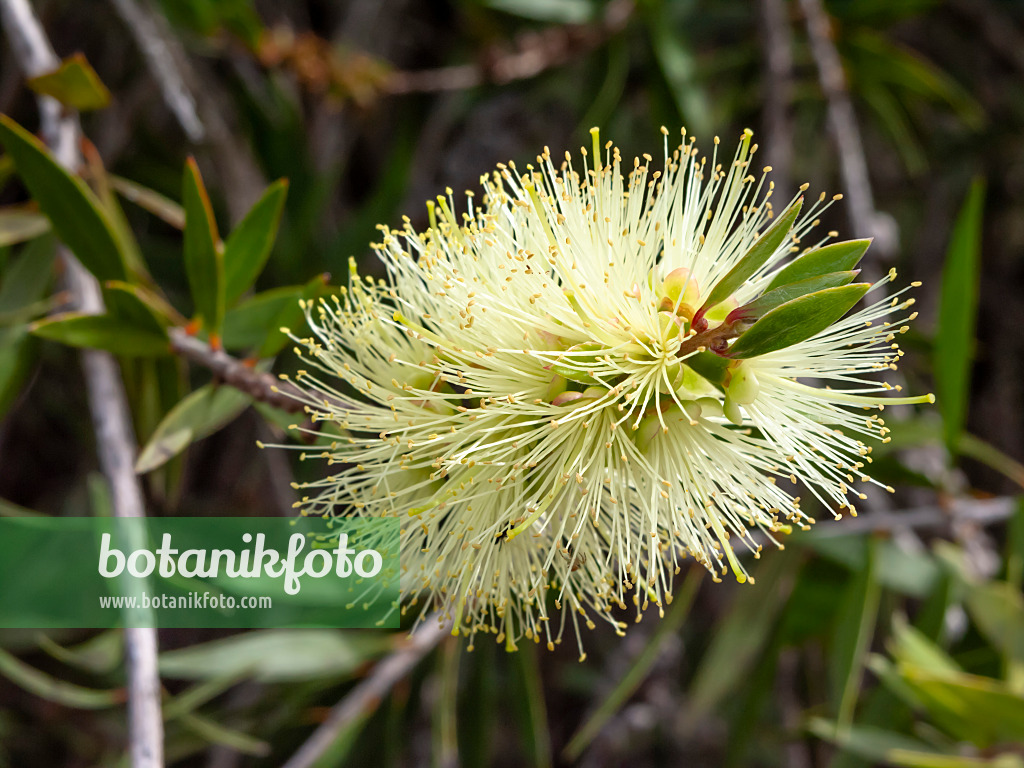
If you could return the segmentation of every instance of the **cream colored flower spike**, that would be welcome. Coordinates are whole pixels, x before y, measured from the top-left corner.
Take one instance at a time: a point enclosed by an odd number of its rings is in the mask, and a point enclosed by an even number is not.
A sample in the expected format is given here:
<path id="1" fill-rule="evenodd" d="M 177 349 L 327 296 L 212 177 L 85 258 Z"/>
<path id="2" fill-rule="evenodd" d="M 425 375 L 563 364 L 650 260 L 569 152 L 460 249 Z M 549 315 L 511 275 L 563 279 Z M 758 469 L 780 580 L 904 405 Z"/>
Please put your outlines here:
<path id="1" fill-rule="evenodd" d="M 611 143 L 601 147 L 596 128 L 582 164 L 555 161 L 547 150 L 523 171 L 510 162 L 482 179 L 486 197 L 460 214 L 451 194 L 428 206 L 431 224 L 427 232 L 385 229 L 376 250 L 387 269 L 387 281 L 362 280 L 354 270 L 340 297 L 305 307 L 314 337 L 297 340 L 310 367 L 299 375 L 312 419 L 338 435 L 317 454 L 339 472 L 305 486 L 304 514 L 396 516 L 402 520 L 402 595 L 419 617 L 439 606 L 453 618 L 457 634 L 492 633 L 511 650 L 522 637 L 554 647 L 570 625 L 582 652 L 579 627 L 603 620 L 623 632 L 622 611 L 665 606 L 682 561 L 691 556 L 717 576 L 730 571 L 747 580 L 736 549 L 759 550 L 751 529 L 763 530 L 769 540 L 812 522 L 786 487 L 803 487 L 839 517 L 857 482 L 867 482 L 865 435 L 887 440 L 882 419 L 861 409 L 930 401 L 932 397 L 896 398 L 878 374 L 894 367 L 900 354 L 895 344 L 913 300 L 883 295 L 893 273 L 874 285 L 856 282 L 856 265 L 869 241 L 825 244 L 808 238 L 827 202 L 824 195 L 808 206 L 801 194 L 778 206 L 765 172 L 750 173 L 756 148 L 748 130 L 732 158 L 701 157 L 690 138 L 671 150 L 666 130 L 664 166 L 654 171 L 649 155 L 625 164 Z M 850 314 L 863 295 L 880 297 Z"/>

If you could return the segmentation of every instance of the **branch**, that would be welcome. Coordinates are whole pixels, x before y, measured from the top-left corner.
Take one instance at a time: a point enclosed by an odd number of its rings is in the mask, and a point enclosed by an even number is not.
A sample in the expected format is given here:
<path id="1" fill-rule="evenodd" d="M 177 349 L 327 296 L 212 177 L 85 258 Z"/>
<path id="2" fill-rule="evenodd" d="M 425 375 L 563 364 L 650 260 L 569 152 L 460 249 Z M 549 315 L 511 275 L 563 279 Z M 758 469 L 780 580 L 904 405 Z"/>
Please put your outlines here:
<path id="1" fill-rule="evenodd" d="M 820 0 L 799 0 L 804 14 L 813 57 L 818 70 L 820 84 L 827 101 L 827 117 L 840 157 L 841 174 L 855 236 L 875 238 L 875 251 L 885 259 L 895 254 L 898 248 L 898 229 L 892 217 L 875 209 L 865 153 L 839 55 L 831 37 L 831 21 Z"/>
<path id="2" fill-rule="evenodd" d="M 767 75 L 764 82 L 765 100 L 764 112 L 765 142 L 769 165 L 773 167 L 773 176 L 779 189 L 788 189 L 791 175 L 793 151 L 793 127 L 790 113 L 793 85 L 792 35 L 787 14 L 786 0 L 761 0 L 761 14 L 764 32 L 763 49 Z"/>
<path id="3" fill-rule="evenodd" d="M 171 350 L 177 354 L 211 370 L 218 379 L 260 401 L 290 413 L 303 413 L 303 403 L 309 401 L 311 395 L 289 382 L 280 380 L 271 374 L 255 370 L 244 362 L 227 354 L 222 350 L 215 350 L 202 340 L 190 335 L 180 328 L 173 328 L 169 331 Z"/>
<path id="4" fill-rule="evenodd" d="M 901 529 L 912 529 L 916 530 L 941 528 L 953 524 L 963 524 L 985 526 L 1003 522 L 1015 514 L 1020 500 L 1012 497 L 998 497 L 990 499 L 956 499 L 943 506 L 926 506 L 908 509 L 900 512 L 876 512 L 838 521 L 818 523 L 810 535 L 819 538 L 824 538 L 876 532 L 889 532 Z"/>
<path id="5" fill-rule="evenodd" d="M 111 490 L 114 514 L 122 518 L 144 517 L 145 513 L 142 491 L 134 471 L 135 439 L 127 399 L 116 360 L 109 353 L 86 349 L 81 356 L 100 464 Z M 128 683 L 129 749 L 133 768 L 160 768 L 163 764 L 163 724 L 160 705 L 161 693 L 157 659 L 157 635 L 153 628 L 125 628 L 124 633 Z M 0 0 L 0 18 L 20 66 L 28 77 L 54 71 L 60 63 L 27 0 Z M 39 104 L 42 133 L 58 161 L 73 172 L 79 164 L 78 146 L 81 134 L 76 116 L 52 98 L 40 97 Z M 60 254 L 66 268 L 66 278 L 73 298 L 82 312 L 97 314 L 105 311 L 98 281 L 63 247 Z"/>
<path id="6" fill-rule="evenodd" d="M 178 121 L 190 141 L 194 143 L 201 143 L 206 138 L 206 130 L 196 111 L 196 102 L 186 83 L 186 78 L 177 65 L 184 57 L 183 51 L 173 49 L 180 48 L 168 29 L 165 19 L 148 8 L 145 0 L 112 0 L 113 5 L 134 38 L 162 92 L 165 102 Z"/>
<path id="7" fill-rule="evenodd" d="M 411 638 L 382 661 L 333 708 L 326 719 L 282 768 L 311 768 L 343 732 L 346 728 L 362 716 L 371 713 L 390 690 L 414 668 L 416 664 L 449 634 L 448 624 L 442 620 L 440 614 L 431 614 L 413 634 Z"/>
<path id="8" fill-rule="evenodd" d="M 606 8 L 602 18 L 591 24 L 557 26 L 520 37 L 515 51 L 510 52 L 493 49 L 486 52 L 479 64 L 471 64 L 414 72 L 393 72 L 385 83 L 384 90 L 392 94 L 422 93 L 464 89 L 488 83 L 503 84 L 533 77 L 548 69 L 568 63 L 575 55 L 592 50 L 623 29 L 635 10 L 632 0 L 614 0 Z"/>

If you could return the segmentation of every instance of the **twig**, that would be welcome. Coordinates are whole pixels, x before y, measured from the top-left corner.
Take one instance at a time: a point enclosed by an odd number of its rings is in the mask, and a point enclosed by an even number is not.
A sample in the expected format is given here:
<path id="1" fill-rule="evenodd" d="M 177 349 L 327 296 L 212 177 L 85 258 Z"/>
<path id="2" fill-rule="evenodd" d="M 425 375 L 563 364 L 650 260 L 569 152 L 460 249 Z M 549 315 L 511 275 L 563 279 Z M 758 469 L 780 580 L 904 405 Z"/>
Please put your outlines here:
<path id="1" fill-rule="evenodd" d="M 181 52 L 176 56 L 172 49 L 177 43 L 167 28 L 166 22 L 162 16 L 152 12 L 145 0 L 111 0 L 117 12 L 125 23 L 136 42 L 160 88 L 167 106 L 175 116 L 190 141 L 197 144 L 205 140 L 206 130 L 196 110 L 196 102 L 177 63 L 184 57 Z"/>
<path id="2" fill-rule="evenodd" d="M 782 189 L 789 189 L 792 166 L 793 146 L 793 127 L 790 113 L 793 85 L 792 35 L 787 14 L 787 0 L 761 0 L 761 14 L 764 32 L 763 46 L 767 73 L 764 82 L 765 99 L 764 105 L 765 145 L 776 186 Z"/>
<path id="3" fill-rule="evenodd" d="M 187 334 L 182 328 L 171 328 L 169 334 L 172 351 L 211 370 L 218 379 L 258 400 L 290 413 L 303 412 L 303 402 L 309 401 L 310 395 L 289 382 L 280 380 L 268 373 L 258 371 L 221 350 L 215 350 L 205 342 Z"/>
<path id="4" fill-rule="evenodd" d="M 818 538 L 827 538 L 873 532 L 883 532 L 906 528 L 918 530 L 943 527 L 952 523 L 986 526 L 1008 520 L 1015 512 L 1019 501 L 1011 497 L 999 497 L 990 499 L 959 499 L 951 501 L 947 506 L 924 506 L 897 512 L 876 512 L 832 522 L 822 522 L 815 526 L 811 535 Z"/>
<path id="5" fill-rule="evenodd" d="M 633 0 L 614 0 L 606 8 L 602 18 L 591 24 L 558 26 L 520 37 L 515 52 L 493 51 L 486 53 L 479 64 L 469 64 L 422 71 L 392 73 L 383 89 L 392 94 L 419 93 L 466 89 L 487 83 L 504 84 L 533 77 L 548 69 L 566 63 L 579 53 L 594 49 L 615 33 L 623 29 L 634 11 Z"/>
<path id="6" fill-rule="evenodd" d="M 429 615 L 408 641 L 382 661 L 332 709 L 326 719 L 282 768 L 311 768 L 316 762 L 347 727 L 361 716 L 372 712 L 393 686 L 410 672 L 414 666 L 449 634 L 449 625 L 441 620 L 438 614 Z"/>
<path id="7" fill-rule="evenodd" d="M 81 356 L 101 467 L 110 487 L 115 517 L 136 518 L 145 516 L 143 495 L 134 469 L 135 440 L 127 400 L 116 360 L 109 353 L 87 349 Z M 125 660 L 128 680 L 129 750 L 133 768 L 160 768 L 163 764 L 163 729 L 160 682 L 157 661 L 157 635 L 153 628 L 125 628 Z M 0 0 L 0 13 L 5 31 L 21 67 L 28 77 L 56 70 L 60 63 L 27 0 Z M 53 99 L 40 96 L 39 105 L 43 134 L 59 162 L 72 172 L 78 166 L 80 130 L 76 116 Z M 82 312 L 97 314 L 105 310 L 98 282 L 67 249 L 61 248 L 61 257 L 65 264 L 68 287 Z"/>
<path id="8" fill-rule="evenodd" d="M 898 248 L 898 229 L 892 217 L 875 209 L 866 157 L 839 55 L 831 37 L 831 22 L 820 0 L 799 0 L 804 14 L 813 57 L 817 66 L 820 84 L 827 101 L 827 118 L 839 153 L 841 172 L 851 220 L 855 235 L 861 237 L 871 236 L 875 238 L 874 249 L 879 256 L 887 258 L 895 254 Z"/>

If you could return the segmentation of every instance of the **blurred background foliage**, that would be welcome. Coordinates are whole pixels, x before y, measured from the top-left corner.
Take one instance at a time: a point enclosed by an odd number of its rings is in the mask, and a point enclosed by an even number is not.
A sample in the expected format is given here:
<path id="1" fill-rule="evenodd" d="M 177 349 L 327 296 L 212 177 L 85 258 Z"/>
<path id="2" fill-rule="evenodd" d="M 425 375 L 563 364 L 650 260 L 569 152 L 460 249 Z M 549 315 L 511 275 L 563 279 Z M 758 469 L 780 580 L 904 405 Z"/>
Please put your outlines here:
<path id="1" fill-rule="evenodd" d="M 35 88 L 83 111 L 85 177 L 95 196 L 76 195 L 64 240 L 99 226 L 116 245 L 119 263 L 87 265 L 107 280 L 108 325 L 43 319 L 66 303 L 47 210 L 73 194 L 53 168 L 16 176 L 35 145 L 7 126 L 0 173 L 0 515 L 103 515 L 106 506 L 76 353 L 70 346 L 100 346 L 118 352 L 132 406 L 150 515 L 292 515 L 292 482 L 319 470 L 285 451 L 257 451 L 256 441 L 281 442 L 294 416 L 253 399 L 167 352 L 167 329 L 198 313 L 222 334 L 227 350 L 261 370 L 288 371 L 294 365 L 279 326 L 299 327 L 296 299 L 329 294 L 346 276 L 351 256 L 365 273 L 379 272 L 368 247 L 379 223 L 426 222 L 425 198 L 470 188 L 498 161 L 528 162 L 543 147 L 576 150 L 596 124 L 629 155 L 661 153 L 659 126 L 686 126 L 703 148 L 752 126 L 785 197 L 798 182 L 848 195 L 821 223 L 845 237 L 878 236 L 865 266 L 875 277 L 896 266 L 901 284 L 920 279 L 917 319 L 896 382 L 911 392 L 938 391 L 938 408 L 891 408 L 892 442 L 876 446 L 871 473 L 897 491 L 868 498 L 861 517 L 796 535 L 753 567 L 757 585 L 717 584 L 685 570 L 663 620 L 652 613 L 622 641 L 601 629 L 589 633 L 584 663 L 569 649 L 508 654 L 484 642 L 471 654 L 449 637 L 390 692 L 341 731 L 315 765 L 853 766 L 886 765 L 950 768 L 1024 766 L 1024 516 L 1018 501 L 1024 469 L 1024 3 L 1008 0 L 636 0 L 352 0 L 161 0 L 157 3 L 49 0 L 35 4 L 65 66 L 59 76 L 26 85 L 6 41 L 0 49 L 0 112 L 36 131 Z M 382 632 L 161 630 L 168 764 L 220 768 L 282 765 L 338 700 L 402 639 Z M 0 766 L 125 766 L 122 643 L 120 632 L 30 632 L 0 630 Z M 205 295 L 200 277 L 217 245 L 209 215 L 227 243 L 225 296 Z M 867 218 L 851 221 L 865 193 L 848 174 L 860 162 L 868 171 Z M 172 54 L 159 68 L 146 55 L 154 34 Z M 828 52 L 836 53 L 846 82 L 828 81 Z M 843 141 L 853 114 L 861 143 Z"/>

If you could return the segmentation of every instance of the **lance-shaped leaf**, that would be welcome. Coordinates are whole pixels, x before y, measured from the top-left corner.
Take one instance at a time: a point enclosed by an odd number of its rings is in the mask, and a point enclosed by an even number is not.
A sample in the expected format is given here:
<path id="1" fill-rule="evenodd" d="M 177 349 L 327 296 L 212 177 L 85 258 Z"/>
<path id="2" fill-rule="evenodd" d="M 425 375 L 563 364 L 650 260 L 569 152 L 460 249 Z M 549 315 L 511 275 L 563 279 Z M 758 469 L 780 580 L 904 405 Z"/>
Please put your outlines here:
<path id="1" fill-rule="evenodd" d="M 105 108 L 111 102 L 111 94 L 82 53 L 77 53 L 63 60 L 56 70 L 28 79 L 26 84 L 37 93 L 53 97 L 69 108 L 80 111 L 87 111 Z"/>
<path id="2" fill-rule="evenodd" d="M 215 432 L 238 416 L 252 401 L 247 394 L 228 386 L 205 385 L 185 397 L 161 421 L 136 461 L 135 470 L 138 474 L 147 473 L 159 467 L 184 450 L 192 443 Z"/>
<path id="3" fill-rule="evenodd" d="M 223 341 L 225 348 L 233 350 L 252 349 L 260 346 L 272 331 L 278 331 L 282 324 L 278 319 L 284 309 L 289 306 L 299 307 L 299 301 L 303 296 L 304 286 L 286 286 L 259 293 L 245 300 L 235 308 L 228 311 L 225 316 Z"/>
<path id="4" fill-rule="evenodd" d="M 170 354 L 167 336 L 147 327 L 141 327 L 132 322 L 110 315 L 85 315 L 77 313 L 66 313 L 34 324 L 29 329 L 37 336 L 77 347 L 99 349 L 126 356 L 157 356 Z"/>
<path id="5" fill-rule="evenodd" d="M 725 354 L 732 358 L 746 358 L 755 357 L 791 346 L 805 340 L 826 329 L 845 315 L 870 288 L 869 283 L 857 283 L 826 289 L 799 297 L 777 307 L 766 314 L 734 342 Z"/>
<path id="6" fill-rule="evenodd" d="M 718 281 L 697 313 L 697 317 L 702 317 L 707 310 L 728 298 L 764 264 L 784 242 L 797 218 L 802 207 L 803 198 L 801 196 L 762 234 L 742 258 L 722 279 Z"/>
<path id="7" fill-rule="evenodd" d="M 858 275 L 858 269 L 849 271 L 829 273 L 787 284 L 764 293 L 759 297 L 732 311 L 726 318 L 727 323 L 739 321 L 755 321 L 773 309 L 795 298 L 829 288 L 847 285 Z"/>
<path id="8" fill-rule="evenodd" d="M 186 216 L 184 235 L 184 259 L 186 271 L 196 310 L 209 334 L 212 347 L 219 347 L 219 335 L 222 324 L 225 304 L 223 255 L 209 198 L 194 159 L 190 157 L 186 164 L 183 187 L 183 205 Z"/>
<path id="9" fill-rule="evenodd" d="M 185 225 L 185 214 L 183 208 L 176 202 L 156 191 L 135 182 L 116 175 L 109 175 L 110 183 L 114 190 L 124 198 L 156 216 L 169 225 L 179 230 L 183 230 Z"/>
<path id="10" fill-rule="evenodd" d="M 262 196 L 233 231 L 225 243 L 224 258 L 226 302 L 231 304 L 254 283 L 262 270 L 270 253 L 277 234 L 288 186 L 287 180 L 280 179 L 269 186 Z"/>
<path id="11" fill-rule="evenodd" d="M 135 286 L 119 281 L 110 281 L 104 287 L 104 299 L 108 314 L 132 326 L 164 336 L 166 326 L 170 324 L 167 318 L 154 308 L 148 298 L 150 294 Z"/>
<path id="12" fill-rule="evenodd" d="M 126 275 L 125 260 L 112 225 L 95 195 L 81 179 L 63 169 L 41 143 L 23 128 L 6 116 L 0 115 L 0 140 L 13 160 L 25 186 L 50 220 L 56 233 L 88 270 L 101 280 L 124 279 Z"/>
<path id="13" fill-rule="evenodd" d="M 300 326 L 305 327 L 305 317 L 300 305 L 297 301 L 283 306 L 275 318 L 273 327 L 257 351 L 257 357 L 262 358 L 274 356 L 289 342 L 289 338 L 280 328 L 295 329 Z M 314 277 L 303 287 L 301 299 L 312 302 L 324 294 L 329 276 L 325 273 Z"/>
<path id="14" fill-rule="evenodd" d="M 947 444 L 953 449 L 964 427 L 969 400 L 971 367 L 973 362 L 978 300 L 985 183 L 981 178 L 974 180 L 955 222 L 943 267 L 939 306 L 938 330 L 935 337 L 935 375 Z"/>
<path id="15" fill-rule="evenodd" d="M 50 230 L 50 222 L 44 215 L 25 206 L 11 206 L 0 209 L 0 247 L 12 245 L 27 241 L 42 235 Z"/>
<path id="16" fill-rule="evenodd" d="M 767 292 L 784 285 L 827 273 L 851 270 L 857 265 L 871 243 L 872 238 L 834 243 L 809 251 L 775 273 L 765 290 Z"/>

